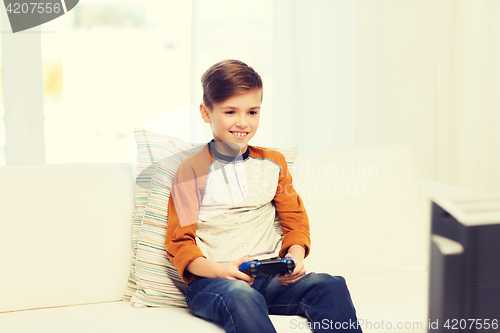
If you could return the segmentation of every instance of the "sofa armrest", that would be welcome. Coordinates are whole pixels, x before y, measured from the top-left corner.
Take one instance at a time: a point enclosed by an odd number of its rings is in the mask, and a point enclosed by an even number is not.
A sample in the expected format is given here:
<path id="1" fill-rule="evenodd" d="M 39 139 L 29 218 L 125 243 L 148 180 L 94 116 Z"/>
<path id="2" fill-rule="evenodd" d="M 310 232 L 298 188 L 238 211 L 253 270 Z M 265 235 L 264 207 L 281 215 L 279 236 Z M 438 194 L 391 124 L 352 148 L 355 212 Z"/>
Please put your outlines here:
<path id="1" fill-rule="evenodd" d="M 425 238 L 427 249 L 427 258 L 429 258 L 430 246 L 430 238 L 431 216 L 431 198 L 439 196 L 470 195 L 480 194 L 474 191 L 456 187 L 435 181 L 423 178 L 419 178 L 419 194 L 424 220 L 424 224 Z"/>

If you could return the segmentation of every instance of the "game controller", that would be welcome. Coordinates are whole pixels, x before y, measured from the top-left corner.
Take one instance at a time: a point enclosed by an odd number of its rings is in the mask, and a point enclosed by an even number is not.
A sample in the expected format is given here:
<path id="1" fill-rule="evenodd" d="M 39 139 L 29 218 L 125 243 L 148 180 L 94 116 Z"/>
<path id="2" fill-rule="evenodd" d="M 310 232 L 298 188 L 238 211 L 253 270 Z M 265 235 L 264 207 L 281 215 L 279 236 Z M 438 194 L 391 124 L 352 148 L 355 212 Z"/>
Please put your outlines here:
<path id="1" fill-rule="evenodd" d="M 267 259 L 263 260 L 257 260 L 246 262 L 240 265 L 239 270 L 255 278 L 258 275 L 269 275 L 291 273 L 295 270 L 295 261 L 291 258 L 282 258 L 284 259 L 278 258 Z"/>

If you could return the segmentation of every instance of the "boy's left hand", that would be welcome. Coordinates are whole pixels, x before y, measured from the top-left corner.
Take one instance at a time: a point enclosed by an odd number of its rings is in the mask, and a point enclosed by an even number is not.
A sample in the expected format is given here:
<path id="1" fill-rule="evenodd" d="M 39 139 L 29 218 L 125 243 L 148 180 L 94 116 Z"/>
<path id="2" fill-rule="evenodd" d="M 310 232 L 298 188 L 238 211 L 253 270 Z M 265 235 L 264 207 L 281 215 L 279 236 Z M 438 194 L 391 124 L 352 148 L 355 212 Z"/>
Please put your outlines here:
<path id="1" fill-rule="evenodd" d="M 295 268 L 293 272 L 291 273 L 287 273 L 283 275 L 279 275 L 277 278 L 280 283 L 284 285 L 288 285 L 293 283 L 300 279 L 300 278 L 306 274 L 305 265 L 304 267 L 303 260 L 298 260 L 294 258 L 295 264 Z M 292 257 L 292 254 L 288 253 L 285 257 L 287 258 Z"/>

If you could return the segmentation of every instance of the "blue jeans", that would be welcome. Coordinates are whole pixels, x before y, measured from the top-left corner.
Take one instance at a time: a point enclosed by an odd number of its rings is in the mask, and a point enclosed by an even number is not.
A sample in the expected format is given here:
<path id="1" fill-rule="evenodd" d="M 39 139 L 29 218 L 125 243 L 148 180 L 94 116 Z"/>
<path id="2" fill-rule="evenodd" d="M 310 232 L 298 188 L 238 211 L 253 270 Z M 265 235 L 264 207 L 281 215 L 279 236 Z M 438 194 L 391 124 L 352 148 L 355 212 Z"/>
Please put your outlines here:
<path id="1" fill-rule="evenodd" d="M 251 286 L 241 280 L 231 280 L 219 278 L 209 278 L 199 277 L 188 285 L 186 296 L 186 302 L 194 315 L 222 324 L 226 332 L 251 333 L 264 333 L 276 331 L 268 315 L 272 314 L 281 315 L 299 315 L 307 318 L 314 332 L 332 331 L 345 332 L 362 332 L 361 328 L 357 326 L 356 312 L 343 277 L 320 273 L 309 273 L 304 276 L 294 283 L 287 286 L 281 284 L 277 279 L 278 275 L 270 276 L 257 276 Z"/>

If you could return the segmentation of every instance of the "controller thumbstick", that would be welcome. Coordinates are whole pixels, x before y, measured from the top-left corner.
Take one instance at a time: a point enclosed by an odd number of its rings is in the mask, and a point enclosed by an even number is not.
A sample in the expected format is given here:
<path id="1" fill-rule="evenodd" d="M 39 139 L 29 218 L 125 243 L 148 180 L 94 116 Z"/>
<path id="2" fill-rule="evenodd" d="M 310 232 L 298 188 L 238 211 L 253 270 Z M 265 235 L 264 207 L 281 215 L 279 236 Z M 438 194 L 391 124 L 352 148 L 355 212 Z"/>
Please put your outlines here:
<path id="1" fill-rule="evenodd" d="M 294 261 L 290 260 L 288 261 L 287 262 L 287 269 L 288 273 L 293 273 L 295 266 Z"/>
<path id="2" fill-rule="evenodd" d="M 254 263 L 253 263 L 249 265 L 249 272 L 252 277 L 256 277 L 257 275 L 257 265 Z"/>

